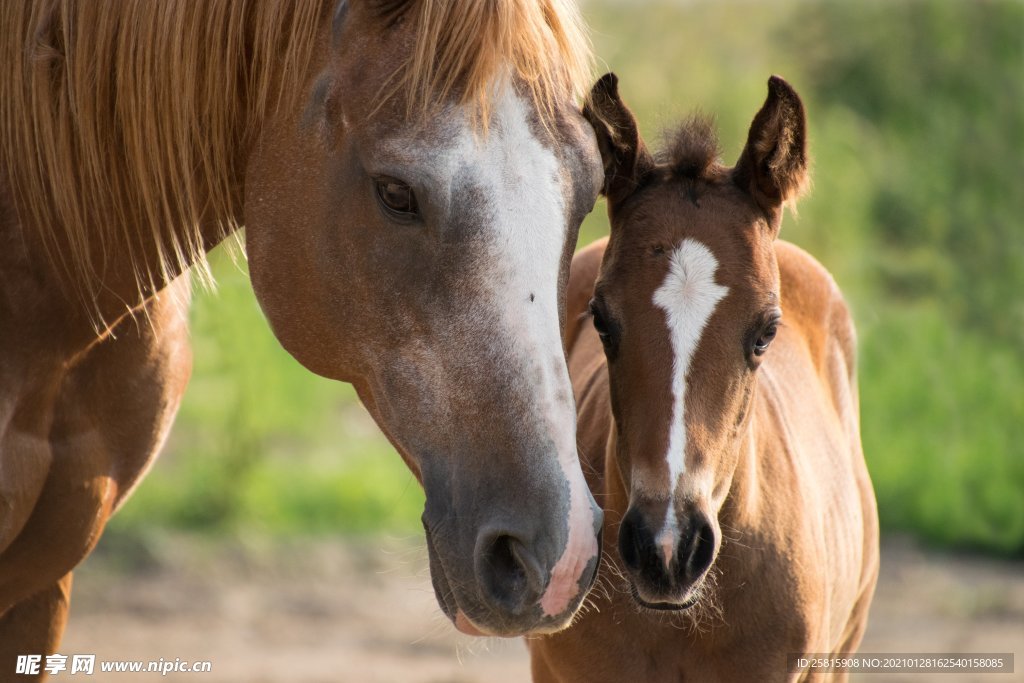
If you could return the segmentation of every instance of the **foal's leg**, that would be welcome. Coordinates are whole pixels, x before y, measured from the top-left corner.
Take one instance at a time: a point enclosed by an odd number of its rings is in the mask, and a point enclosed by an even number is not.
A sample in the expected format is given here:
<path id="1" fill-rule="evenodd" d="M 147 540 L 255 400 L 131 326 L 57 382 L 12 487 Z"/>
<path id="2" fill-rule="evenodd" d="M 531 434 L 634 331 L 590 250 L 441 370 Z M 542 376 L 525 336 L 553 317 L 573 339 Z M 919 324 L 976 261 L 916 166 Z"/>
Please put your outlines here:
<path id="1" fill-rule="evenodd" d="M 849 657 L 856 654 L 867 626 L 867 615 L 873 596 L 877 575 L 869 573 L 861 590 L 861 594 L 855 607 L 842 641 L 837 649 L 831 655 L 836 658 Z M 821 679 L 830 683 L 845 683 L 849 678 L 849 673 L 838 673 Z M 877 569 L 877 556 L 874 561 L 874 565 Z"/>
<path id="2" fill-rule="evenodd" d="M 63 578 L 10 608 L 0 619 L 0 632 L 4 637 L 0 639 L 0 681 L 14 680 L 30 682 L 44 680 L 45 655 L 57 651 L 67 620 L 73 574 L 68 573 Z M 31 676 L 16 676 L 17 656 L 31 654 L 43 656 L 38 668 L 39 674 Z"/>

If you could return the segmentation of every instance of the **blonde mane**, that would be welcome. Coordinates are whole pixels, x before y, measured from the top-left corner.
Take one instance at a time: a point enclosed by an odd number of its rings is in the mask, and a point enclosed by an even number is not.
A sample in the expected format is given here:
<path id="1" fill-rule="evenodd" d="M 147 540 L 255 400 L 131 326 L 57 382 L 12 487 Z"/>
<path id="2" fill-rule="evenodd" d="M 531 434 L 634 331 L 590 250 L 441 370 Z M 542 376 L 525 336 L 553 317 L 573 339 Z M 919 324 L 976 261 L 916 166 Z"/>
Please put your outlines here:
<path id="1" fill-rule="evenodd" d="M 222 236 L 235 231 L 242 218 L 239 155 L 284 97 L 294 97 L 308 67 L 328 0 L 236 2 L 177 0 L 77 0 L 27 1 L 0 2 L 0 64 L 0 172 L 6 174 L 23 228 L 37 235 L 68 289 L 92 309 L 113 247 L 129 257 L 140 293 L 157 290 L 173 276 L 195 265 L 205 274 L 207 247 L 199 223 L 216 224 Z M 578 13 L 568 0 L 375 0 L 381 16 L 415 21 L 416 45 L 411 57 L 389 84 L 392 93 L 404 89 L 410 107 L 423 109 L 453 96 L 476 104 L 486 126 L 488 89 L 499 69 L 507 68 L 527 89 L 546 123 L 560 100 L 584 92 L 590 76 L 590 48 Z M 155 249 L 160 261 L 156 269 L 143 258 Z"/>
<path id="2" fill-rule="evenodd" d="M 112 244 L 128 255 L 141 291 L 152 290 L 195 263 L 205 270 L 205 250 L 198 223 L 214 219 L 224 235 L 236 229 L 241 215 L 239 189 L 232 186 L 238 152 L 282 95 L 279 85 L 299 78 L 310 57 L 321 12 L 321 1 L 197 2 L 190 0 L 57 0 L 53 2 L 19 2 L 0 2 L 0 24 L 5 34 L 0 47 L 0 162 L 10 181 L 23 228 L 36 233 L 71 293 L 79 295 L 87 305 L 94 302 Z M 160 260 L 157 272 L 142 262 L 144 246 L 155 247 Z"/>

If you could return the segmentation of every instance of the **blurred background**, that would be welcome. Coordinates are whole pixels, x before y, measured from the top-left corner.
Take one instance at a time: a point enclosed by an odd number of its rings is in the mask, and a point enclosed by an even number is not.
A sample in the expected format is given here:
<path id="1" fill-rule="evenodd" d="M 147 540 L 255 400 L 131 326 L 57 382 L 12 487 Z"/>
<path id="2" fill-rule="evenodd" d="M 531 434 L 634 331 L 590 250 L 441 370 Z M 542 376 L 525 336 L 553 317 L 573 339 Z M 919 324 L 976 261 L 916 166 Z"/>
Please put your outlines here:
<path id="1" fill-rule="evenodd" d="M 884 535 L 883 580 L 868 642 L 874 651 L 997 651 L 997 642 L 964 640 L 973 631 L 1024 639 L 1024 234 L 1024 2 L 1003 0 L 680 2 L 590 0 L 582 4 L 599 59 L 598 74 L 613 69 L 649 143 L 695 108 L 715 115 L 726 163 L 735 161 L 772 72 L 784 76 L 803 96 L 809 115 L 814 190 L 783 223 L 782 237 L 809 249 L 834 275 L 852 306 L 860 337 L 860 380 L 863 445 L 876 490 Z M 170 441 L 151 474 L 112 523 L 95 556 L 81 571 L 67 642 L 85 652 L 112 642 L 90 635 L 141 619 L 171 622 L 189 599 L 244 625 L 227 630 L 253 635 L 202 650 L 215 662 L 213 680 L 235 680 L 218 661 L 253 645 L 303 658 L 274 639 L 276 621 L 294 613 L 311 635 L 297 639 L 334 666 L 322 680 L 522 680 L 526 671 L 521 646 L 499 644 L 486 651 L 452 638 L 436 613 L 424 565 L 419 517 L 424 499 L 416 482 L 346 386 L 313 376 L 291 359 L 273 338 L 252 295 L 244 265 L 219 251 L 211 257 L 219 284 L 215 292 L 198 292 L 191 312 L 195 372 Z M 339 591 L 375 591 L 400 591 L 380 603 L 430 624 L 426 642 L 412 625 L 394 648 L 372 654 L 373 615 L 358 622 L 358 601 L 339 602 Z M 608 232 L 603 200 L 583 225 L 580 247 Z M 395 658 L 422 656 L 438 661 L 401 674 L 389 669 Z M 344 618 L 356 619 L 350 634 L 325 643 L 315 639 Z M 236 680 L 289 680 L 294 676 L 258 666 Z M 232 605 L 211 584 L 237 586 L 254 582 Z M 929 638 L 919 629 L 948 621 L 953 631 Z M 357 650 L 366 669 L 346 669 Z M 154 656 L 200 658 L 194 651 Z M 321 680 L 319 670 L 309 669 L 302 680 Z M 289 593 L 304 585 L 313 592 L 306 596 Z"/>

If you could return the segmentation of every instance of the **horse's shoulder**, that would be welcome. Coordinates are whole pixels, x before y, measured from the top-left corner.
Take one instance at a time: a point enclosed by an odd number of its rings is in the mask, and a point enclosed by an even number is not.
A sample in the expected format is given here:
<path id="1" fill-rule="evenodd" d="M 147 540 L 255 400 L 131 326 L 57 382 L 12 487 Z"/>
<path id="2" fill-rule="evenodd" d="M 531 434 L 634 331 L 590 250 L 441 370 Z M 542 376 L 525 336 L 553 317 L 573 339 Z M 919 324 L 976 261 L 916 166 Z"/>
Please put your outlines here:
<path id="1" fill-rule="evenodd" d="M 566 314 L 565 345 L 568 350 L 572 349 L 586 320 L 585 318 L 603 257 L 609 239 L 605 237 L 591 243 L 576 253 L 572 260 L 567 287 L 566 302 Z"/>

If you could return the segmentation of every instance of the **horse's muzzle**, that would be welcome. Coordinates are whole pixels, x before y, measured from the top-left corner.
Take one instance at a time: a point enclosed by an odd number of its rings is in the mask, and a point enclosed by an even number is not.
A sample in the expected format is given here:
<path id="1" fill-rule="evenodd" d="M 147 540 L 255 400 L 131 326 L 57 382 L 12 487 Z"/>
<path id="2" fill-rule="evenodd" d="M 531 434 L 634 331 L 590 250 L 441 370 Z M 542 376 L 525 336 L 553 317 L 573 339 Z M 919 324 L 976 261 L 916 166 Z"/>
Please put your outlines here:
<path id="1" fill-rule="evenodd" d="M 599 549 L 594 557 L 581 559 L 584 564 L 566 602 L 566 610 L 552 616 L 542 609 L 541 602 L 551 582 L 556 558 L 544 557 L 540 554 L 547 544 L 521 530 L 505 527 L 484 529 L 478 535 L 472 555 L 472 579 L 460 580 L 459 568 L 465 570 L 469 557 L 454 557 L 458 567 L 449 567 L 451 559 L 443 556 L 430 524 L 424 519 L 432 582 L 439 605 L 458 630 L 468 634 L 512 637 L 532 633 L 548 633 L 558 631 L 568 625 L 583 599 L 596 579 L 600 556 L 600 516 L 595 534 Z"/>

